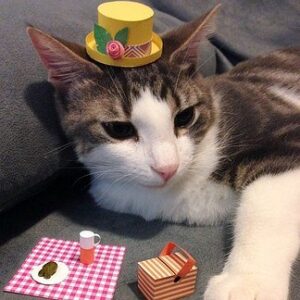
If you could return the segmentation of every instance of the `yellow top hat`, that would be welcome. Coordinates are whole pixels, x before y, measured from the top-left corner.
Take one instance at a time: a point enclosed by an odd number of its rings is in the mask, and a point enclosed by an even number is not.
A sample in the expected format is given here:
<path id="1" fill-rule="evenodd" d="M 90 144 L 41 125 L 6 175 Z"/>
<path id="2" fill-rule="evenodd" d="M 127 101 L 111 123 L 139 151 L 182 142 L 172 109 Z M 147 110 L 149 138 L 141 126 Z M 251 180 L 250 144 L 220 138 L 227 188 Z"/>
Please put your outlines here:
<path id="1" fill-rule="evenodd" d="M 153 21 L 154 11 L 149 7 L 141 3 L 126 1 L 117 1 L 104 3 L 98 6 L 98 24 L 95 24 L 94 31 L 89 33 L 86 37 L 86 49 L 89 56 L 93 59 L 99 62 L 107 65 L 123 67 L 135 67 L 148 64 L 160 58 L 162 51 L 162 41 L 160 37 L 152 31 L 153 27 Z"/>

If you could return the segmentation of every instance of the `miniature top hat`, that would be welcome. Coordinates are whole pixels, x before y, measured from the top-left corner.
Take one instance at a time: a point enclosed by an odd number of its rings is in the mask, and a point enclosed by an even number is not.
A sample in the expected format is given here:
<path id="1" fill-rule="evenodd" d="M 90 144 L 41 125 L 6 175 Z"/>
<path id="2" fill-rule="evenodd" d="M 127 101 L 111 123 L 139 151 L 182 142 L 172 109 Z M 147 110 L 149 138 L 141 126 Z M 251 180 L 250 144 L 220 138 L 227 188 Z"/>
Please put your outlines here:
<path id="1" fill-rule="evenodd" d="M 149 7 L 141 3 L 126 1 L 117 1 L 113 2 L 107 2 L 98 6 L 98 24 L 95 24 L 94 31 L 89 33 L 86 37 L 86 49 L 89 56 L 94 60 L 107 65 L 122 67 L 135 67 L 148 64 L 160 58 L 162 51 L 162 41 L 160 37 L 152 31 L 153 27 L 153 21 L 154 11 Z"/>

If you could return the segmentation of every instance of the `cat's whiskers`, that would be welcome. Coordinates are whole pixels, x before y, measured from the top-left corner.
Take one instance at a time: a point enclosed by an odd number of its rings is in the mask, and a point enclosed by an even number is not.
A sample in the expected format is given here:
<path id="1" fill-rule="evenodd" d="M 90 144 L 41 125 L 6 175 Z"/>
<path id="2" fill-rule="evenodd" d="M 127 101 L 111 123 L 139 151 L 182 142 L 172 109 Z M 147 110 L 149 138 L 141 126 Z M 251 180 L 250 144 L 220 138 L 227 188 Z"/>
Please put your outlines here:
<path id="1" fill-rule="evenodd" d="M 208 164 L 204 166 L 202 164 L 200 165 L 195 164 L 191 165 L 187 168 L 186 173 L 188 173 L 196 175 L 198 174 L 201 169 L 201 173 L 202 172 L 207 169 L 207 170 L 211 170 L 211 167 L 214 167 L 214 165 L 210 165 Z"/>
<path id="2" fill-rule="evenodd" d="M 104 90 L 106 94 L 107 93 L 110 97 L 111 95 L 111 98 L 114 98 L 115 96 L 113 92 L 109 89 L 108 88 L 103 86 L 99 84 L 97 85 Z"/>
<path id="3" fill-rule="evenodd" d="M 75 143 L 71 141 L 72 142 L 69 142 L 65 144 L 60 146 L 53 149 L 48 152 L 47 152 L 43 155 L 48 155 L 54 153 L 56 154 L 59 153 L 69 147 L 74 145 Z"/>
<path id="4" fill-rule="evenodd" d="M 101 192 L 101 196 L 104 197 L 106 196 L 112 187 L 113 186 L 118 183 L 122 186 L 123 185 L 127 184 L 133 181 L 137 178 L 139 177 L 137 173 L 134 177 L 133 175 L 135 174 L 127 173 L 129 174 L 124 174 L 124 175 L 111 182 L 109 186 L 104 190 Z M 129 180 L 123 180 L 127 178 Z M 120 181 L 124 181 L 122 182 L 120 184 Z"/>
<path id="5" fill-rule="evenodd" d="M 115 169 L 113 168 L 112 169 L 106 170 L 100 170 L 97 172 L 91 173 L 91 175 L 96 175 L 95 178 L 96 179 L 100 177 L 98 175 L 102 176 L 101 177 L 109 175 L 113 175 L 112 177 L 120 176 L 121 175 L 123 176 L 124 174 L 124 170 L 115 168 Z M 113 165 L 110 165 L 110 167 L 114 167 Z"/>
<path id="6" fill-rule="evenodd" d="M 102 179 L 103 177 L 107 176 L 108 172 L 98 171 L 100 172 L 89 173 L 91 174 L 86 175 L 86 177 L 89 176 L 93 177 L 92 178 L 92 180 L 87 184 L 83 187 L 84 189 L 89 188 L 92 184 L 98 180 Z M 113 173 L 112 171 L 111 173 Z M 82 177 L 81 179 L 83 179 Z M 75 182 L 74 184 L 76 184 Z"/>
<path id="7" fill-rule="evenodd" d="M 109 70 L 108 69 L 108 74 L 114 86 L 117 93 L 122 99 L 122 95 L 116 83 L 111 74 Z"/>
<path id="8" fill-rule="evenodd" d="M 76 170 L 81 169 L 81 170 L 84 169 L 86 170 L 91 169 L 97 169 L 95 170 L 99 169 L 98 167 L 94 167 L 92 166 L 88 168 L 89 167 L 82 165 L 84 166 L 68 166 L 63 168 L 65 169 L 69 169 L 73 170 L 72 169 Z M 76 160 L 71 161 L 74 162 L 76 162 Z"/>
<path id="9" fill-rule="evenodd" d="M 214 56 L 214 54 L 210 54 L 212 55 L 208 56 L 208 58 L 203 61 L 200 65 L 195 68 L 194 72 L 190 75 L 188 80 L 187 83 L 189 83 L 189 82 L 194 76 L 201 68 L 202 67 Z"/>
<path id="10" fill-rule="evenodd" d="M 177 89 L 180 77 L 184 69 L 185 68 L 181 68 L 178 74 L 178 76 L 176 80 L 175 85 L 174 94 L 175 94 Z M 182 64 L 183 66 L 186 62 L 188 57 L 188 47 L 185 52 L 185 53 Z"/>
<path id="11" fill-rule="evenodd" d="M 128 98 L 126 94 L 121 85 L 118 84 L 119 89 L 120 89 L 123 94 L 125 99 L 128 100 Z M 117 77 L 115 75 L 114 68 L 111 69 L 114 76 Z M 115 80 L 116 84 L 117 84 L 117 83 Z"/>
<path id="12" fill-rule="evenodd" d="M 113 78 L 112 74 L 110 73 L 110 69 L 113 71 L 111 72 L 114 72 L 112 68 L 109 69 L 108 68 L 108 73 L 110 78 L 112 82 L 115 87 L 115 88 L 121 99 L 123 99 L 122 92 L 125 97 L 126 98 L 127 98 L 125 93 L 121 87 L 119 87 L 117 83 Z"/>
<path id="13" fill-rule="evenodd" d="M 72 185 L 74 187 L 77 183 L 83 179 L 91 176 L 93 174 L 91 173 L 87 174 L 86 174 L 82 176 L 77 179 L 76 180 Z"/>
<path id="14" fill-rule="evenodd" d="M 77 184 L 80 180 L 82 180 L 87 177 L 92 177 L 91 183 L 95 182 L 97 180 L 101 179 L 101 178 L 106 176 L 110 174 L 116 175 L 114 174 L 118 173 L 116 171 L 106 170 L 99 170 L 98 166 L 93 168 L 98 169 L 96 172 L 89 172 L 89 174 L 86 174 L 77 179 L 73 184 L 73 186 Z M 92 168 L 94 167 L 89 167 L 89 169 Z"/>

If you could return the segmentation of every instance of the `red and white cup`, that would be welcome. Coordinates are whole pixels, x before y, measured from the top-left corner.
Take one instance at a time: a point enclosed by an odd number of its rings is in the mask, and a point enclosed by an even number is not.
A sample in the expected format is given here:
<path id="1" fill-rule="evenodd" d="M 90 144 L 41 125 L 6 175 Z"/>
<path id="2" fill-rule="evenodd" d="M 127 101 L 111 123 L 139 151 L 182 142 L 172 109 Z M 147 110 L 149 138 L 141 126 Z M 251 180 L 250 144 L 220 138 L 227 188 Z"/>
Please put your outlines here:
<path id="1" fill-rule="evenodd" d="M 85 230 L 80 232 L 80 262 L 86 265 L 93 263 L 94 259 L 94 257 L 95 247 L 100 243 L 101 239 L 100 235 L 93 232 L 91 231 Z M 95 238 L 99 239 L 95 242 Z"/>

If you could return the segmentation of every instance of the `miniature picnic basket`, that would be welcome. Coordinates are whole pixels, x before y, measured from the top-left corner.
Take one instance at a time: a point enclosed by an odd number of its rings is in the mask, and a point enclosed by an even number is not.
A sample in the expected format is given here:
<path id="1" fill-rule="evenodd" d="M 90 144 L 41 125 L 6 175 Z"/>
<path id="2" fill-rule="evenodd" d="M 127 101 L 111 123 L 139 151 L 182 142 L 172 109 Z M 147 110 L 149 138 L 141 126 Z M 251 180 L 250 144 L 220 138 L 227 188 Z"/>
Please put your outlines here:
<path id="1" fill-rule="evenodd" d="M 172 242 L 169 242 L 163 249 L 158 257 L 152 258 L 138 263 L 138 287 L 147 300 L 166 300 L 179 299 L 191 294 L 195 291 L 197 272 L 196 261 L 189 253 Z M 174 248 L 178 248 L 181 252 L 173 252 Z"/>

